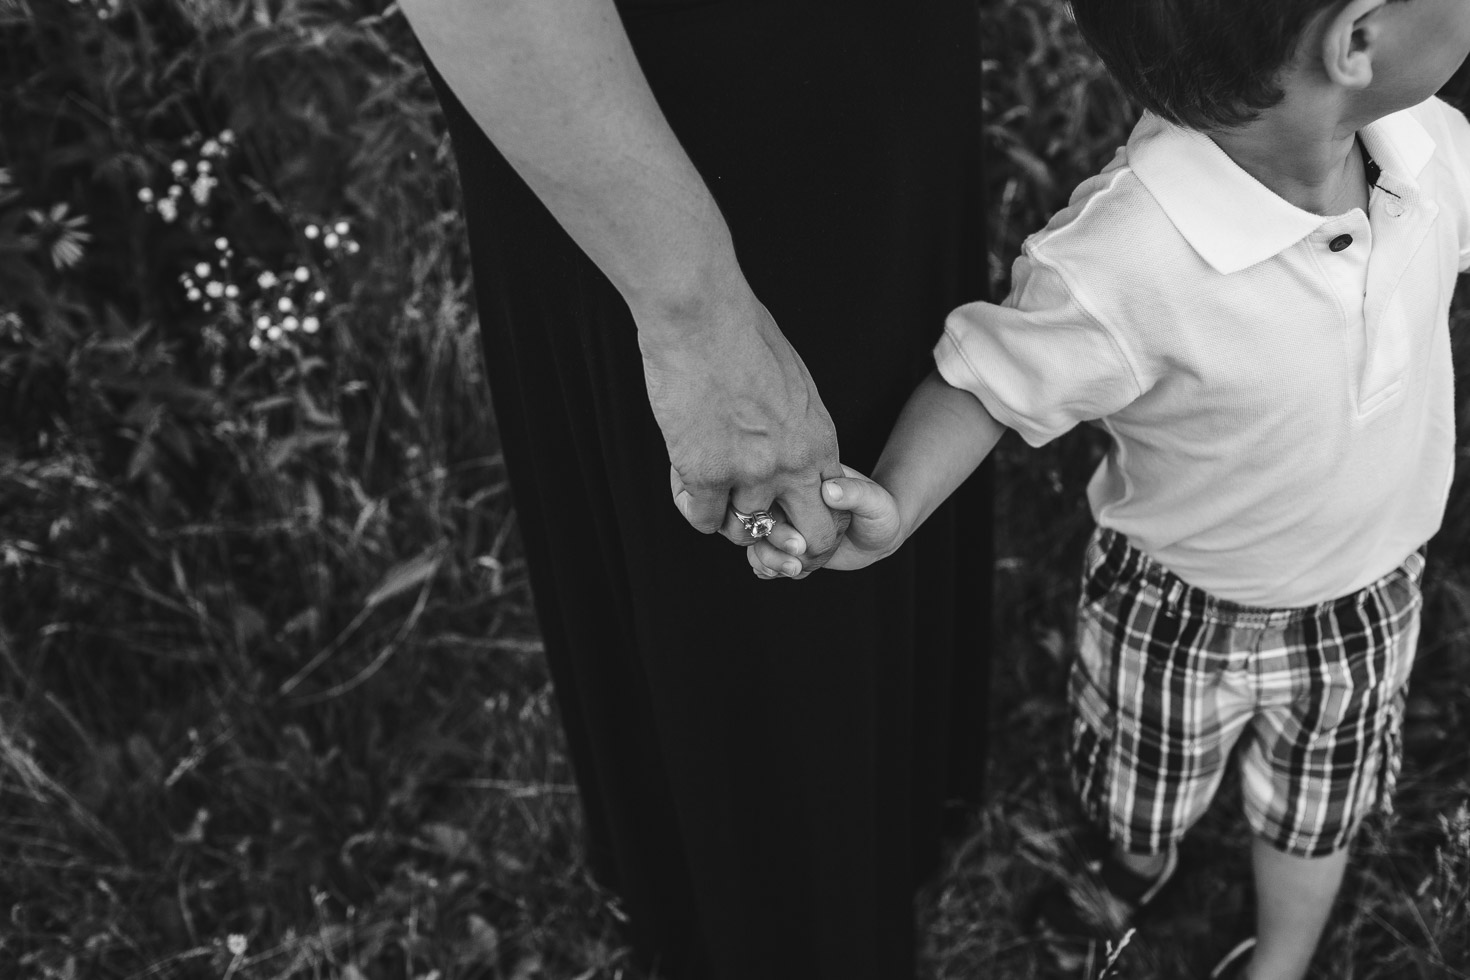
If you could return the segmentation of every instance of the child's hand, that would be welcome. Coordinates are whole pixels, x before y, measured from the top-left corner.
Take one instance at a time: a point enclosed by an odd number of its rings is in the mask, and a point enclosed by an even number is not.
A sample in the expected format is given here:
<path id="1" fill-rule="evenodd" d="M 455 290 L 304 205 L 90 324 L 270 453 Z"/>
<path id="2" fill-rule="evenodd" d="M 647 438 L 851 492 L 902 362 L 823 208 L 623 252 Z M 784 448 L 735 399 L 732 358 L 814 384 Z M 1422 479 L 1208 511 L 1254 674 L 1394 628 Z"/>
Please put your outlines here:
<path id="1" fill-rule="evenodd" d="M 823 501 L 832 509 L 851 512 L 852 518 L 845 535 L 824 566 L 836 570 L 851 570 L 864 567 L 892 553 L 903 541 L 902 524 L 896 502 L 886 489 L 849 467 L 843 466 L 844 477 L 825 481 L 822 488 Z M 804 560 L 805 542 L 794 528 L 782 520 L 768 537 L 747 548 L 748 560 L 755 574 L 762 578 L 802 578 L 821 566 Z"/>

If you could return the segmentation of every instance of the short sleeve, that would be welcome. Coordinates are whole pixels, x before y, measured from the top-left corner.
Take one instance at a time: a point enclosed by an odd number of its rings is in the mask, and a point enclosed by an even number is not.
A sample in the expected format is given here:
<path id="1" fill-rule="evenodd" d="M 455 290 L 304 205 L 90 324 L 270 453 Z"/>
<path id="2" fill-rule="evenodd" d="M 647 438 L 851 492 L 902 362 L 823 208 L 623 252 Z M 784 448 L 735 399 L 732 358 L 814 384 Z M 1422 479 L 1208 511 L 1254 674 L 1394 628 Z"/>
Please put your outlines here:
<path id="1" fill-rule="evenodd" d="M 1451 184 L 1446 193 L 1439 196 L 1442 204 L 1447 198 L 1454 209 L 1456 226 L 1459 231 L 1459 271 L 1464 272 L 1470 269 L 1470 124 L 1460 110 L 1436 98 L 1429 100 L 1439 116 L 1433 129 L 1438 151 L 1443 155 L 1448 173 L 1446 178 Z"/>
<path id="2" fill-rule="evenodd" d="M 1111 332 L 1081 306 L 1056 270 L 1032 256 L 1023 254 L 1014 267 L 1014 289 L 1003 305 L 978 302 L 962 306 L 950 314 L 935 352 L 936 367 L 947 383 L 975 394 L 997 421 L 1017 431 L 1028 444 L 1039 447 L 1081 423 L 1114 414 L 1140 396 L 1141 390 L 1134 370 Z"/>

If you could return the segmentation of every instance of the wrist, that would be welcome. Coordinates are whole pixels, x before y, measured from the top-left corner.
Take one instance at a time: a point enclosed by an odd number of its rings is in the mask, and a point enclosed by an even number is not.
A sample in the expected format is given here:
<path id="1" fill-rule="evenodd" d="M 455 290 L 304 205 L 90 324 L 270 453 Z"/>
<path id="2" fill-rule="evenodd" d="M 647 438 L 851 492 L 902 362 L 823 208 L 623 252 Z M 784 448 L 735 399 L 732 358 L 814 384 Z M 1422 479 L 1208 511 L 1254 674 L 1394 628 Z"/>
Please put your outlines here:
<path id="1" fill-rule="evenodd" d="M 745 328 L 767 315 L 739 269 L 732 262 L 704 264 L 671 277 L 657 287 L 628 293 L 625 297 L 638 329 L 640 346 L 646 351 L 692 347 L 707 351 L 716 343 Z"/>

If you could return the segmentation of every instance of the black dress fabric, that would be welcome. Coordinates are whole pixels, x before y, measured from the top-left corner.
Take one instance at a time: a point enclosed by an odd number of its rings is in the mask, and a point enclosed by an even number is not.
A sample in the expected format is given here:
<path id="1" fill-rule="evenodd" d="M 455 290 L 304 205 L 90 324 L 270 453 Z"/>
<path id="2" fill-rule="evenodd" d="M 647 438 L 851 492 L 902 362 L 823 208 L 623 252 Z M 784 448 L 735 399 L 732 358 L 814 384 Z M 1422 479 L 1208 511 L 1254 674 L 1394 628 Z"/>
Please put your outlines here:
<path id="1" fill-rule="evenodd" d="M 988 489 L 983 472 L 936 514 L 900 554 L 858 573 L 821 572 L 802 582 L 756 580 L 738 547 L 692 530 L 669 502 L 667 451 L 647 403 L 633 323 L 618 294 L 555 223 L 438 79 L 463 184 L 487 368 L 555 690 L 585 811 L 593 870 L 621 899 L 636 946 L 665 978 L 891 980 L 913 975 L 912 887 L 934 868 L 944 820 L 977 799 L 983 766 L 990 554 Z M 976 7 L 968 0 L 645 2 L 621 8 L 638 57 L 669 121 L 724 210 L 747 278 L 808 365 L 837 428 L 844 463 L 869 472 L 910 389 L 926 372 L 947 311 L 982 294 Z"/>

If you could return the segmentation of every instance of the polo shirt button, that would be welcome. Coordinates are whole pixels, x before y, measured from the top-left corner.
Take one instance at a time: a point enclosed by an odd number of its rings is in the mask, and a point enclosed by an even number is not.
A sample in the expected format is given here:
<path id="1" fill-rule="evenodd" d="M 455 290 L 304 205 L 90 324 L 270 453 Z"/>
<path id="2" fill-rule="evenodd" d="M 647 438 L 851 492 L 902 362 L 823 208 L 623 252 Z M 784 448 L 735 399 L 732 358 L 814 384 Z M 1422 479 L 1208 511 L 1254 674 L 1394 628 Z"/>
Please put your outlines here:
<path id="1" fill-rule="evenodd" d="M 1332 252 L 1340 252 L 1346 249 L 1352 244 L 1353 240 L 1352 236 L 1347 234 L 1343 234 L 1336 237 L 1330 241 L 1329 247 Z"/>

